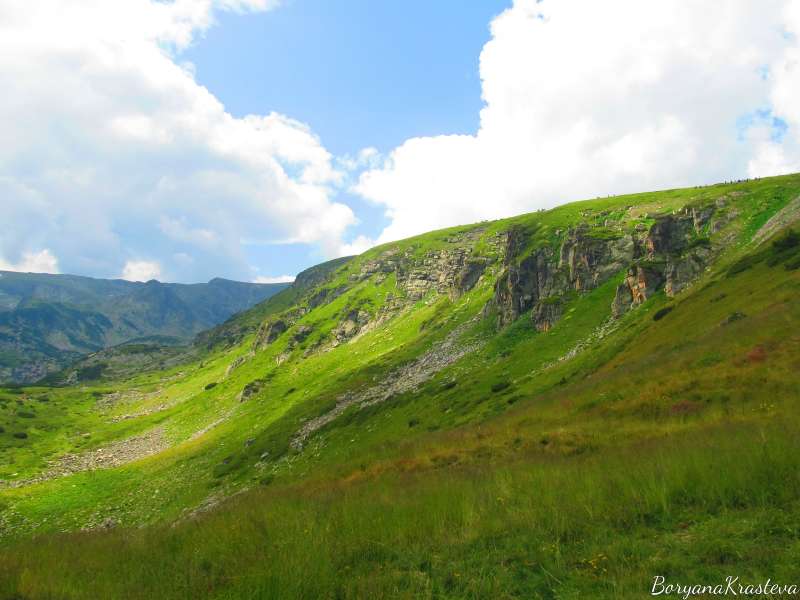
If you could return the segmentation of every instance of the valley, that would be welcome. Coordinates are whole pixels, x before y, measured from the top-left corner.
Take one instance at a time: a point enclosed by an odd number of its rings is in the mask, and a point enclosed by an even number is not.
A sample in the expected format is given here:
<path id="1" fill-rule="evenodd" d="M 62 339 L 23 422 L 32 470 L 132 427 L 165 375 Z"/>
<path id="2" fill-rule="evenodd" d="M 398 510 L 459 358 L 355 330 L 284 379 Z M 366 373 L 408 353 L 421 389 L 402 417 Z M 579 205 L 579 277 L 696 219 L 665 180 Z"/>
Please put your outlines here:
<path id="1" fill-rule="evenodd" d="M 194 341 L 177 351 L 156 341 L 78 363 L 45 382 L 0 388 L 0 598 L 364 597 L 641 598 L 656 574 L 715 581 L 734 571 L 744 579 L 792 582 L 800 554 L 800 203 L 800 174 L 779 177 L 583 201 L 521 216 L 427 233 L 314 267 L 298 275 L 295 283 L 221 322 L 177 332 Z"/>

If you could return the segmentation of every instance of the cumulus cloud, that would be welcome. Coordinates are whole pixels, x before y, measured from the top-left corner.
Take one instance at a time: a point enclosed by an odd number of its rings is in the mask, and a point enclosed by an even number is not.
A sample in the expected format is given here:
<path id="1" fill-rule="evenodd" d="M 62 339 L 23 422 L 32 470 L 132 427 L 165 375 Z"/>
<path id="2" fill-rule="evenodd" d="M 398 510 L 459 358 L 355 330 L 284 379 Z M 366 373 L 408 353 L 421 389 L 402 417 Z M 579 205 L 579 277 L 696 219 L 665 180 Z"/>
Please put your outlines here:
<path id="1" fill-rule="evenodd" d="M 144 282 L 155 279 L 161 278 L 161 268 L 158 262 L 153 261 L 135 260 L 126 261 L 122 272 L 120 278 L 130 281 L 140 282 Z"/>
<path id="2" fill-rule="evenodd" d="M 4 260 L 0 256 L 0 270 L 10 271 L 42 273 L 59 274 L 58 260 L 48 249 L 44 249 L 37 252 L 24 252 L 17 263 L 12 263 Z"/>
<path id="3" fill-rule="evenodd" d="M 685 185 L 800 170 L 800 47 L 800 3 L 784 0 L 707 2 L 679 0 L 598 2 L 594 0 L 518 0 L 491 23 L 491 38 L 479 56 L 484 106 L 475 135 L 448 135 L 410 139 L 391 152 L 379 167 L 364 171 L 354 189 L 362 196 L 384 206 L 391 222 L 376 241 L 384 242 L 444 226 L 512 215 L 580 198 Z"/>
<path id="4" fill-rule="evenodd" d="M 307 125 L 277 113 L 234 118 L 209 91 L 197 83 L 190 68 L 181 65 L 179 52 L 212 25 L 217 10 L 258 11 L 276 6 L 272 0 L 83 0 L 79 2 L 30 0 L 0 4 L 0 86 L 9 93 L 0 94 L 0 120 L 4 124 L 0 145 L 0 197 L 7 226 L 0 235 L 0 256 L 15 256 L 44 247 L 50 248 L 66 271 L 113 277 L 125 269 L 131 256 L 158 257 L 164 278 L 195 281 L 221 275 L 248 278 L 253 271 L 240 241 L 246 237 L 315 244 L 327 254 L 337 254 L 345 229 L 356 221 L 351 209 L 333 199 L 343 175 L 334 159 Z"/>
<path id="5" fill-rule="evenodd" d="M 259 276 L 252 282 L 255 283 L 267 284 L 278 283 L 290 283 L 295 281 L 295 277 L 291 275 L 283 275 L 279 276 Z"/>

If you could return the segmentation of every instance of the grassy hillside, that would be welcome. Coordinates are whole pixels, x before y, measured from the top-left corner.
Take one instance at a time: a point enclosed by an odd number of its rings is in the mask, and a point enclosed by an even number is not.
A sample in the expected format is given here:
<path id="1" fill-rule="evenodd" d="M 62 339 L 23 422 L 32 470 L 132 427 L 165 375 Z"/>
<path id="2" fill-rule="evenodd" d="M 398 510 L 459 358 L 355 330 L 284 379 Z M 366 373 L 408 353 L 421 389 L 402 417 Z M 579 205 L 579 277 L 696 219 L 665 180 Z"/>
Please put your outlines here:
<path id="1" fill-rule="evenodd" d="M 194 360 L 120 380 L 63 388 L 37 387 L 0 391 L 0 528 L 0 597 L 49 598 L 322 597 L 643 598 L 656 574 L 681 583 L 717 583 L 733 572 L 746 582 L 795 583 L 800 515 L 800 420 L 800 234 L 800 175 L 587 201 L 510 219 L 444 230 L 387 245 L 325 267 L 245 314 L 202 336 Z"/>
<path id="2" fill-rule="evenodd" d="M 143 283 L 120 280 L 104 280 L 78 276 L 7 272 L 0 272 L 0 382 L 31 383 L 87 354 L 130 341 L 159 337 L 162 343 L 167 337 L 179 344 L 187 344 L 197 333 L 224 321 L 235 313 L 247 309 L 286 288 L 288 284 L 254 284 L 215 279 L 205 284 L 171 284 L 154 281 Z"/>

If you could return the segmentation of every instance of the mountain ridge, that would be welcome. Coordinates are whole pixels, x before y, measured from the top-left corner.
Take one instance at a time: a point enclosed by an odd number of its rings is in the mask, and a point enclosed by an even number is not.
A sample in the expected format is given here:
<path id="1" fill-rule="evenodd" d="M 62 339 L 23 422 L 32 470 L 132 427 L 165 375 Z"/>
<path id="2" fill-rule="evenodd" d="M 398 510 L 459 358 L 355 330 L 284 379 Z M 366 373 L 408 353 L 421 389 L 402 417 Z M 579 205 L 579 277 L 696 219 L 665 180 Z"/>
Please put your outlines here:
<path id="1" fill-rule="evenodd" d="M 153 280 L 146 282 L 95 279 L 83 276 L 39 274 L 2 271 L 0 275 L 0 379 L 17 383 L 30 383 L 65 366 L 83 355 L 138 338 L 156 335 L 170 336 L 187 343 L 198 333 L 259 302 L 285 288 L 288 284 L 258 284 L 238 282 L 216 278 L 205 284 L 181 284 L 163 283 Z"/>

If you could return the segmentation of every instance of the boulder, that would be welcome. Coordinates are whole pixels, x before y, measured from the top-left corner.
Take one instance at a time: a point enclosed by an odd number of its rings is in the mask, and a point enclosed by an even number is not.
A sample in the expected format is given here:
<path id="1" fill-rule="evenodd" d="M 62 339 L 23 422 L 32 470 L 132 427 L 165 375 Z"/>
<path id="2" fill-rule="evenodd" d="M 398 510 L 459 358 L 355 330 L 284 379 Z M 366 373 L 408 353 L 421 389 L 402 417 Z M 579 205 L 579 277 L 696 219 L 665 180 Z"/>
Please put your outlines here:
<path id="1" fill-rule="evenodd" d="M 255 350 L 260 350 L 272 343 L 290 327 L 285 320 L 279 319 L 274 320 L 262 323 L 257 332 L 254 344 Z"/>

